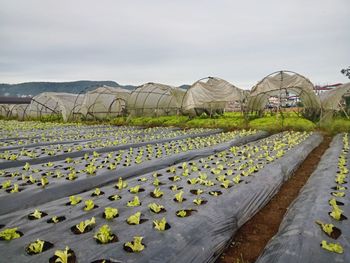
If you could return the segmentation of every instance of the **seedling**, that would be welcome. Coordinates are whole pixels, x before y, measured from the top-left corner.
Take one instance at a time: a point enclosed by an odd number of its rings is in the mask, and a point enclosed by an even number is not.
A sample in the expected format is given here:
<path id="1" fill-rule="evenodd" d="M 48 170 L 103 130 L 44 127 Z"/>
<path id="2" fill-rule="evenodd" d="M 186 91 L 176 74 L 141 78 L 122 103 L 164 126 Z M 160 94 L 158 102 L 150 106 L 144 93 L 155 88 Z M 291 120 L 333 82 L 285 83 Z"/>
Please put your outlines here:
<path id="1" fill-rule="evenodd" d="M 94 200 L 88 199 L 90 200 L 86 200 L 85 203 L 84 211 L 89 211 L 95 208 L 96 207 L 93 201 Z"/>
<path id="2" fill-rule="evenodd" d="M 154 228 L 160 231 L 164 231 L 170 228 L 170 226 L 167 222 L 165 218 L 164 217 L 160 220 L 154 220 L 153 222 Z"/>
<path id="3" fill-rule="evenodd" d="M 96 222 L 95 221 L 95 217 L 93 217 L 89 220 L 86 220 L 79 223 L 80 224 L 75 225 L 75 227 L 79 232 L 80 234 L 84 234 L 83 233 L 91 231 Z"/>
<path id="4" fill-rule="evenodd" d="M 118 209 L 110 207 L 106 207 L 104 213 L 104 218 L 108 220 L 112 220 L 114 218 L 118 216 Z"/>
<path id="5" fill-rule="evenodd" d="M 140 206 L 141 204 L 141 203 L 138 196 L 134 196 L 133 200 L 132 201 L 128 201 L 127 206 L 129 207 L 133 207 Z"/>
<path id="6" fill-rule="evenodd" d="M 143 237 L 135 236 L 133 241 L 129 242 L 126 242 L 124 245 L 125 250 L 129 252 L 141 252 L 145 248 L 144 244 L 142 244 Z M 127 250 L 130 249 L 131 251 Z"/>
<path id="7" fill-rule="evenodd" d="M 74 206 L 80 203 L 82 199 L 81 197 L 72 195 L 72 196 L 69 197 L 70 203 L 70 205 Z"/>
<path id="8" fill-rule="evenodd" d="M 99 230 L 94 236 L 94 237 L 97 241 L 97 242 L 101 244 L 105 244 L 113 242 L 117 242 L 118 240 L 116 236 L 112 233 L 110 227 L 107 225 L 103 225 Z"/>
<path id="9" fill-rule="evenodd" d="M 156 213 L 160 213 L 161 211 L 165 211 L 165 210 L 164 206 L 156 204 L 157 203 L 152 203 L 148 205 L 148 206 L 152 212 Z"/>
<path id="10" fill-rule="evenodd" d="M 0 239 L 8 241 L 19 238 L 23 235 L 21 232 L 17 231 L 18 228 L 8 228 L 1 231 L 0 232 Z"/>

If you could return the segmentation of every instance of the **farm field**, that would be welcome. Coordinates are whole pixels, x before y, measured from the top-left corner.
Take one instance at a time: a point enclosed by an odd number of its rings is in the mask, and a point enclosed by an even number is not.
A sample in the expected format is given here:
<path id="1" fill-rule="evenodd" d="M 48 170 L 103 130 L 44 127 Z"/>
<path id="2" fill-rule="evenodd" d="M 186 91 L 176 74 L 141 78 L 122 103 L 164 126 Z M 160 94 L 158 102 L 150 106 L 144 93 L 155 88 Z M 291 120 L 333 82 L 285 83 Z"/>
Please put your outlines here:
<path id="1" fill-rule="evenodd" d="M 1 121 L 0 180 L 0 262 L 215 262 L 226 249 L 235 233 L 270 201 L 306 158 L 324 139 L 319 132 L 305 131 L 284 131 L 273 135 L 257 130 L 239 130 L 224 132 L 220 129 L 200 128 L 152 127 L 41 123 L 31 122 Z M 348 150 L 345 145 L 338 163 L 344 181 L 347 173 L 344 161 Z M 338 144 L 347 144 L 346 134 L 335 139 Z M 337 189 L 332 193 L 342 199 L 341 193 L 345 188 Z M 260 260 L 269 254 L 270 244 Z M 328 222 L 320 215 L 322 223 Z M 339 212 L 339 206 L 333 206 Z M 284 254 L 282 245 L 280 254 Z M 347 226 L 341 228 L 346 232 Z"/>

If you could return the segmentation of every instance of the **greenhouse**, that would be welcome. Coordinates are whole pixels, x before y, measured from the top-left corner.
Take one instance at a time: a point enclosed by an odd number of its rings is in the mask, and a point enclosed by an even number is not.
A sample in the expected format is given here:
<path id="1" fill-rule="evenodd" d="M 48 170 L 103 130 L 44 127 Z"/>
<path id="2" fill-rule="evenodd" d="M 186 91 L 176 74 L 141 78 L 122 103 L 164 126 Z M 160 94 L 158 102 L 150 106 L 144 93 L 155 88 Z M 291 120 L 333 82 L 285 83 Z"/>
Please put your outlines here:
<path id="1" fill-rule="evenodd" d="M 183 97 L 185 93 L 185 90 L 171 86 L 157 83 L 150 82 L 143 85 L 139 87 L 132 92 L 128 101 L 128 111 L 131 116 L 153 116 L 174 115 L 179 114 L 181 109 L 181 104 Z"/>
<path id="2" fill-rule="evenodd" d="M 341 112 L 345 114 L 347 118 L 349 118 L 350 110 L 350 83 L 346 83 L 326 92 L 322 94 L 321 95 L 321 100 L 323 112 L 323 117 L 333 117 L 334 113 Z"/>
<path id="3" fill-rule="evenodd" d="M 126 111 L 127 101 L 130 96 L 130 91 L 125 89 L 106 86 L 103 86 L 91 91 L 89 91 L 85 94 L 78 95 L 83 98 L 76 101 L 75 113 L 80 113 L 84 116 L 88 118 L 97 118 L 114 117 L 124 115 Z M 81 105 L 78 105 L 80 101 Z"/>
<path id="4" fill-rule="evenodd" d="M 320 101 L 314 91 L 314 85 L 305 77 L 297 73 L 289 71 L 278 71 L 267 76 L 252 88 L 248 101 L 247 107 L 249 111 L 262 111 L 267 107 L 271 98 L 275 99 L 278 108 L 285 106 L 287 102 L 294 98 L 294 101 L 299 102 L 302 104 L 306 112 L 314 113 L 320 111 Z"/>
<path id="5" fill-rule="evenodd" d="M 227 107 L 228 103 L 238 103 L 240 110 L 245 98 L 245 91 L 238 88 L 226 81 L 218 78 L 210 77 L 206 77 L 208 78 L 201 79 L 194 83 L 187 91 L 183 99 L 182 104 L 182 113 L 190 115 L 200 115 L 205 112 L 207 115 L 211 115 L 215 113 L 222 113 Z"/>
<path id="6" fill-rule="evenodd" d="M 47 115 L 57 115 L 62 116 L 63 120 L 66 121 L 72 117 L 72 113 L 76 110 L 75 108 L 82 104 L 83 97 L 76 94 L 66 93 L 45 92 L 33 97 L 31 104 L 26 108 L 24 115 L 25 118 L 29 117 L 30 118 L 40 118 Z"/>

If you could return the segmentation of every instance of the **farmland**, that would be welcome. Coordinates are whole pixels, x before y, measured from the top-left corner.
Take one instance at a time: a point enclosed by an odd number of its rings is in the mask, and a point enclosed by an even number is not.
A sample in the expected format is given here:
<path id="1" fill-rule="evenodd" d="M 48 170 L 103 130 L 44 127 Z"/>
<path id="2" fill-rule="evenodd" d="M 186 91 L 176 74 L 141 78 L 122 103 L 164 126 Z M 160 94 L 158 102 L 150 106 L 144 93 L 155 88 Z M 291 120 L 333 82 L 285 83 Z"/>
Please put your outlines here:
<path id="1" fill-rule="evenodd" d="M 236 232 L 262 209 L 290 178 L 307 157 L 323 140 L 321 133 L 313 131 L 284 131 L 272 134 L 260 130 L 244 129 L 225 132 L 217 128 L 193 128 L 125 126 L 113 126 L 105 124 L 91 125 L 67 123 L 1 121 L 0 158 L 0 262 L 164 262 L 165 257 L 167 262 L 215 262 L 227 248 Z M 346 249 L 346 233 L 340 236 L 338 250 L 334 252 L 334 242 L 323 237 L 322 227 L 334 219 L 333 226 L 345 233 L 349 227 L 338 219 L 346 216 L 347 210 L 341 207 L 339 203 L 346 203 L 348 136 L 344 134 L 336 136 L 325 158 L 338 159 L 330 169 L 334 175 L 335 185 L 329 181 L 326 186 L 335 188 L 324 199 L 320 199 L 319 218 L 306 220 L 318 220 L 319 224 L 311 224 L 318 239 L 312 245 L 314 250 L 324 251 L 331 260 L 333 254 Z M 283 231 L 294 224 L 293 216 L 306 212 L 292 212 L 298 209 L 310 210 L 303 201 L 300 209 L 296 201 L 296 208 L 288 213 L 285 226 L 278 235 L 279 253 L 284 254 L 284 243 L 296 241 L 283 239 Z M 277 246 L 271 243 L 259 260 L 263 262 L 273 262 L 269 257 L 271 248 Z M 324 209 L 328 199 L 333 200 L 330 209 Z M 309 182 L 310 188 L 323 189 L 315 183 Z M 299 199 L 310 197 L 307 193 L 302 192 Z M 333 217 L 327 218 L 328 212 L 333 213 Z M 315 172 L 319 178 L 323 175 Z"/>

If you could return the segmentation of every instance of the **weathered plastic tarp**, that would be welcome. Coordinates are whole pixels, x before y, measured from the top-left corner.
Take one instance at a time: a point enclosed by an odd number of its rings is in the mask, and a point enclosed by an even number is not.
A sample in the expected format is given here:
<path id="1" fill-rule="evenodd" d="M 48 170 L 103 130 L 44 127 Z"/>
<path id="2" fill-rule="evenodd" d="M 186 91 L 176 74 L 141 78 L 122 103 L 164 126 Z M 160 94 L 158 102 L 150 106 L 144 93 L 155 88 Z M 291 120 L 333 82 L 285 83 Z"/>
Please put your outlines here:
<path id="1" fill-rule="evenodd" d="M 337 197 L 336 200 L 345 204 L 340 206 L 348 220 L 338 221 L 331 218 L 328 213 L 332 211 L 329 200 L 335 197 L 330 194 L 337 191 L 331 188 L 336 186 L 335 180 L 338 169 L 338 158 L 341 152 L 343 146 L 341 134 L 335 136 L 329 148 L 323 156 L 316 169 L 311 176 L 297 198 L 290 207 L 282 222 L 278 232 L 267 245 L 256 263 L 298 263 L 311 262 L 324 263 L 337 262 L 341 263 L 350 262 L 350 209 L 349 202 L 350 198 L 349 183 L 345 184 L 347 188 L 345 197 Z M 322 231 L 320 226 L 314 222 L 319 221 L 325 223 L 332 224 L 341 230 L 341 234 L 336 240 L 330 237 Z M 345 251 L 341 254 L 334 253 L 323 249 L 320 245 L 323 239 L 329 243 L 340 243 Z M 347 152 L 347 168 L 350 169 L 349 154 Z M 349 177 L 345 180 L 349 181 Z"/>

